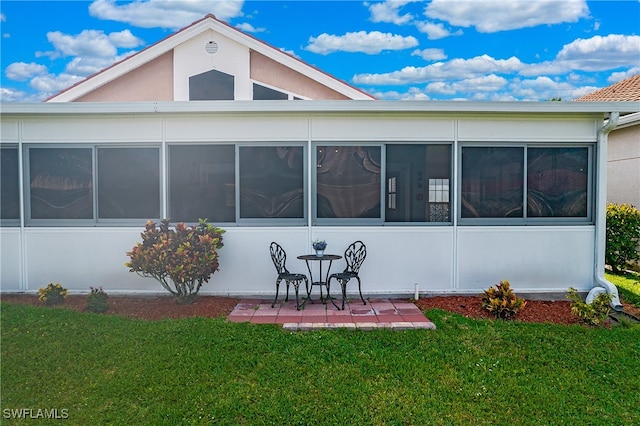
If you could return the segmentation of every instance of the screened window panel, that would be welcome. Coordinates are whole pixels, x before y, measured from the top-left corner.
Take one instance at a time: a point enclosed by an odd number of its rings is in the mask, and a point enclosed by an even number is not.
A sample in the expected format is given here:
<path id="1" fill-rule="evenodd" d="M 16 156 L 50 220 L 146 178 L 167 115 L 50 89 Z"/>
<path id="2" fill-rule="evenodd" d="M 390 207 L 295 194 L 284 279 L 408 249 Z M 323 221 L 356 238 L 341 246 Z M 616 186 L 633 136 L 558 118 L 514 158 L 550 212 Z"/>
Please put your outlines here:
<path id="1" fill-rule="evenodd" d="M 189 99 L 193 101 L 198 100 L 234 100 L 234 76 L 215 70 L 211 70 L 198 75 L 189 77 Z"/>
<path id="2" fill-rule="evenodd" d="M 589 148 L 584 147 L 576 148 L 527 148 L 527 217 L 588 217 Z"/>
<path id="3" fill-rule="evenodd" d="M 18 148 L 2 148 L 0 151 L 0 219 L 20 219 L 19 193 L 19 179 L 18 152 Z"/>
<path id="4" fill-rule="evenodd" d="M 319 146 L 316 151 L 317 157 L 316 183 L 317 187 L 317 218 L 340 218 L 344 219 L 361 218 L 381 218 L 381 146 L 348 146 Z"/>
<path id="5" fill-rule="evenodd" d="M 461 218 L 523 218 L 524 172 L 524 148 L 518 147 L 463 147 L 462 152 L 461 212 Z"/>
<path id="6" fill-rule="evenodd" d="M 450 202 L 451 144 L 388 144 L 386 148 L 386 156 L 387 200 L 385 214 L 385 222 L 450 222 Z M 437 191 L 432 186 L 438 183 Z"/>
<path id="7" fill-rule="evenodd" d="M 239 147 L 240 211 L 240 218 L 247 219 L 280 218 L 304 218 L 304 152 L 303 147 L 294 146 L 264 147 Z"/>
<path id="8" fill-rule="evenodd" d="M 288 94 L 260 85 L 253 83 L 253 100 L 288 100 Z"/>
<path id="9" fill-rule="evenodd" d="M 98 148 L 97 172 L 98 218 L 103 219 L 152 219 L 160 217 L 160 177 L 159 148 Z"/>
<path id="10" fill-rule="evenodd" d="M 235 147 L 231 145 L 190 145 L 182 146 L 174 145 L 169 147 L 169 214 L 174 221 L 197 222 L 199 218 L 206 219 L 210 222 L 235 222 Z"/>
<path id="11" fill-rule="evenodd" d="M 30 200 L 31 219 L 93 219 L 93 180 L 92 148 L 30 148 L 29 152 Z"/>

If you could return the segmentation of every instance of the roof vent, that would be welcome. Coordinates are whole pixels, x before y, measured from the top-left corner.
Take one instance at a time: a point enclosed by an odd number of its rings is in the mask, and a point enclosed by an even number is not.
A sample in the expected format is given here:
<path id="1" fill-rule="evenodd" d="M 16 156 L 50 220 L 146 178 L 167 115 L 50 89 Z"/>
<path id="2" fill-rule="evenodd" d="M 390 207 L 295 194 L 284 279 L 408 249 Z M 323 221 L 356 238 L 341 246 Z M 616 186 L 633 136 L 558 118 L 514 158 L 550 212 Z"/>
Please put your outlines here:
<path id="1" fill-rule="evenodd" d="M 213 41 L 208 41 L 205 46 L 205 48 L 206 52 L 210 54 L 214 54 L 218 51 L 219 47 L 218 43 L 212 40 Z"/>

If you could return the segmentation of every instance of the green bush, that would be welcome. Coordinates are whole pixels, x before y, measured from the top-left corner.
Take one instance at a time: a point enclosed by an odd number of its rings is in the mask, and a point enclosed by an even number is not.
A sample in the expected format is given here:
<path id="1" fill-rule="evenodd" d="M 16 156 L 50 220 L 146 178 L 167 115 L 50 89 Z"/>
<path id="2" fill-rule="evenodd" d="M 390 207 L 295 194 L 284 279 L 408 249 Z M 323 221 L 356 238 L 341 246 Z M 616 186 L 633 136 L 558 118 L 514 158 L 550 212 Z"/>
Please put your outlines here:
<path id="1" fill-rule="evenodd" d="M 604 292 L 598 294 L 591 303 L 585 303 L 575 288 L 569 288 L 568 293 L 566 297 L 571 301 L 571 313 L 575 316 L 583 323 L 594 326 L 598 326 L 604 324 L 610 312 L 610 303 L 612 298 L 611 294 Z"/>
<path id="2" fill-rule="evenodd" d="M 142 276 L 154 278 L 181 303 L 190 303 L 194 301 L 203 283 L 208 281 L 213 273 L 219 269 L 218 250 L 223 247 L 222 235 L 225 231 L 207 223 L 205 219 L 200 219 L 197 226 L 188 226 L 181 222 L 175 225 L 175 229 L 170 228 L 170 219 L 163 219 L 159 227 L 152 221 L 148 221 L 144 231 L 141 235 L 142 242 L 136 244 L 131 251 L 127 253 L 131 260 L 124 265 L 130 268 L 130 272 L 136 272 Z"/>
<path id="3" fill-rule="evenodd" d="M 86 301 L 86 307 L 88 311 L 96 313 L 105 313 L 108 309 L 108 297 L 107 293 L 103 291 L 102 287 L 95 288 L 90 286 L 90 292 L 87 296 Z"/>
<path id="4" fill-rule="evenodd" d="M 608 204 L 606 212 L 606 243 L 605 262 L 611 267 L 614 272 L 619 272 L 629 267 L 631 263 L 640 260 L 640 254 L 638 250 L 638 246 L 640 242 L 640 211 L 636 208 L 627 204 Z"/>
<path id="5" fill-rule="evenodd" d="M 482 307 L 497 318 L 505 319 L 509 319 L 526 306 L 526 301 L 517 297 L 510 287 L 510 284 L 506 279 L 495 286 L 493 286 L 487 290 L 485 290 L 482 299 Z"/>
<path id="6" fill-rule="evenodd" d="M 59 283 L 49 283 L 46 288 L 38 288 L 39 299 L 41 302 L 48 306 L 60 304 L 65 300 L 68 290 Z"/>

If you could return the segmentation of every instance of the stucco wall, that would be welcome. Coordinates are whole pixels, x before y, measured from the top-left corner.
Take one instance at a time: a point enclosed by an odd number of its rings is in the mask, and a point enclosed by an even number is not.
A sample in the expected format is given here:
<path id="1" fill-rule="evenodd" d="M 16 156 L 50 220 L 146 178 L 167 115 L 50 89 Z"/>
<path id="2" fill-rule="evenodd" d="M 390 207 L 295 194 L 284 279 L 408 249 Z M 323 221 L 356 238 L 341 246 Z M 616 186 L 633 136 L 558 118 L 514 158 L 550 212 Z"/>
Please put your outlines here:
<path id="1" fill-rule="evenodd" d="M 607 198 L 607 202 L 620 204 L 624 203 L 633 205 L 640 209 L 640 125 L 636 125 L 616 130 L 610 133 L 608 147 L 608 180 L 607 189 L 608 193 Z"/>
<path id="2" fill-rule="evenodd" d="M 173 101 L 173 52 L 170 51 L 152 61 L 89 93 L 77 99 L 76 102 L 105 102 L 138 101 Z"/>
<path id="3" fill-rule="evenodd" d="M 260 54 L 252 50 L 250 54 L 251 66 L 250 74 L 252 79 L 256 80 L 311 99 L 320 100 L 343 100 L 349 98 L 326 87 L 315 81 Z"/>

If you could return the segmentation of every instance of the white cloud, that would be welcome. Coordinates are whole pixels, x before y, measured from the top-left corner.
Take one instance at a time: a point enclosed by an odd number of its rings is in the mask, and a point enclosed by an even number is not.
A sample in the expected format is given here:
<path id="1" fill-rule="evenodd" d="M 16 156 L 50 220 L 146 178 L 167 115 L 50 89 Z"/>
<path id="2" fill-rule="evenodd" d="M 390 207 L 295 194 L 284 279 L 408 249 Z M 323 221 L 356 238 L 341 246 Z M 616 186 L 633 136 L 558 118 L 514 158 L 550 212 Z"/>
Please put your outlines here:
<path id="1" fill-rule="evenodd" d="M 54 45 L 55 52 L 39 52 L 40 56 L 49 56 L 52 58 L 63 56 L 85 56 L 103 58 L 112 58 L 116 56 L 118 47 L 124 47 L 131 48 L 143 44 L 143 41 L 135 37 L 127 30 L 117 33 L 113 33 L 106 35 L 103 31 L 97 30 L 83 30 L 80 34 L 73 36 L 56 31 L 47 33 L 48 40 Z"/>
<path id="2" fill-rule="evenodd" d="M 144 41 L 133 35 L 130 30 L 127 29 L 119 32 L 113 32 L 108 34 L 108 38 L 116 47 L 123 48 L 134 48 L 144 44 Z"/>
<path id="3" fill-rule="evenodd" d="M 634 67 L 622 72 L 614 72 L 608 77 L 607 81 L 612 84 L 616 83 L 623 80 L 638 74 L 640 74 L 640 66 L 636 67 Z"/>
<path id="4" fill-rule="evenodd" d="M 439 62 L 423 67 L 407 67 L 395 72 L 379 74 L 358 74 L 352 79 L 356 84 L 375 85 L 415 84 L 447 79 L 463 79 L 476 78 L 490 74 L 515 74 L 525 66 L 518 58 L 512 57 L 506 60 L 493 58 L 487 55 L 483 55 L 469 59 L 456 58 L 447 62 Z"/>
<path id="5" fill-rule="evenodd" d="M 415 24 L 417 28 L 420 32 L 427 34 L 428 39 L 433 40 L 441 39 L 453 35 L 458 36 L 463 34 L 462 30 L 459 30 L 454 33 L 445 28 L 443 24 L 439 23 L 429 22 L 419 22 Z"/>
<path id="6" fill-rule="evenodd" d="M 242 8 L 244 1 L 240 0 L 210 1 L 186 0 L 136 0 L 130 3 L 122 4 L 117 4 L 115 0 L 95 0 L 89 7 L 89 15 L 102 19 L 123 22 L 134 26 L 146 28 L 158 27 L 176 30 L 202 18 L 207 14 L 212 13 L 220 20 L 227 21 L 232 18 L 242 16 Z"/>
<path id="7" fill-rule="evenodd" d="M 5 22 L 6 20 L 6 15 L 4 13 L 0 13 L 0 22 Z"/>
<path id="8" fill-rule="evenodd" d="M 606 36 L 595 36 L 589 39 L 578 39 L 571 43 L 564 46 L 555 59 L 568 64 L 571 68 L 592 71 L 597 71 L 616 68 L 622 66 L 636 65 L 640 64 L 640 36 L 634 35 L 618 35 L 615 34 Z"/>
<path id="9" fill-rule="evenodd" d="M 12 102 L 25 101 L 26 92 L 22 91 L 4 87 L 0 87 L 0 101 L 5 102 Z"/>
<path id="10" fill-rule="evenodd" d="M 423 50 L 417 49 L 410 54 L 413 56 L 418 56 L 427 61 L 437 61 L 442 60 L 447 58 L 447 55 L 445 54 L 443 49 L 433 48 L 428 48 Z"/>
<path id="11" fill-rule="evenodd" d="M 43 75 L 47 73 L 47 67 L 43 65 L 34 63 L 15 62 L 9 65 L 5 70 L 5 74 L 8 79 L 16 81 L 25 81 L 35 76 L 39 75 Z"/>
<path id="12" fill-rule="evenodd" d="M 29 83 L 30 87 L 40 92 L 42 92 L 45 97 L 61 91 L 84 79 L 83 77 L 62 73 L 64 74 L 56 75 L 49 74 L 42 76 L 36 77 Z"/>
<path id="13" fill-rule="evenodd" d="M 566 82 L 553 80 L 546 76 L 542 76 L 534 79 L 527 79 L 523 80 L 517 79 L 513 79 L 510 83 L 509 87 L 512 94 L 518 98 L 524 100 L 538 101 L 547 100 L 560 97 L 564 100 L 570 100 L 579 97 L 583 91 L 590 93 L 583 88 L 577 88 L 572 84 Z"/>
<path id="14" fill-rule="evenodd" d="M 392 23 L 398 25 L 407 24 L 413 20 L 413 15 L 407 13 L 401 16 L 399 14 L 400 9 L 407 4 L 415 2 L 418 0 L 388 0 L 383 2 L 373 4 L 369 6 L 369 10 L 371 13 L 371 20 L 374 22 Z"/>
<path id="15" fill-rule="evenodd" d="M 265 28 L 256 28 L 252 25 L 249 23 L 243 23 L 236 25 L 236 29 L 237 28 L 242 31 L 250 33 L 257 33 L 266 31 Z"/>
<path id="16" fill-rule="evenodd" d="M 430 18 L 445 21 L 454 26 L 467 27 L 474 27 L 480 32 L 487 33 L 568 22 L 577 22 L 579 19 L 589 17 L 589 10 L 585 0 L 503 0 L 499 1 L 491 0 L 460 0 L 456 1 L 444 0 L 434 0 L 425 7 L 425 15 Z"/>
<path id="17" fill-rule="evenodd" d="M 330 53 L 339 51 L 350 52 L 361 52 L 369 54 L 377 54 L 385 50 L 401 50 L 417 46 L 418 42 L 416 38 L 412 36 L 406 37 L 389 33 L 384 33 L 376 31 L 368 32 L 361 31 L 357 32 L 351 32 L 341 36 L 331 35 L 324 33 L 316 37 L 310 37 L 309 44 L 305 49 L 315 53 L 326 55 Z"/>
<path id="18" fill-rule="evenodd" d="M 601 71 L 623 67 L 638 67 L 640 63 L 640 36 L 609 35 L 607 36 L 595 36 L 589 39 L 578 39 L 564 46 L 553 61 L 543 62 L 529 65 L 520 73 L 525 76 L 556 75 L 576 70 L 587 71 Z"/>

